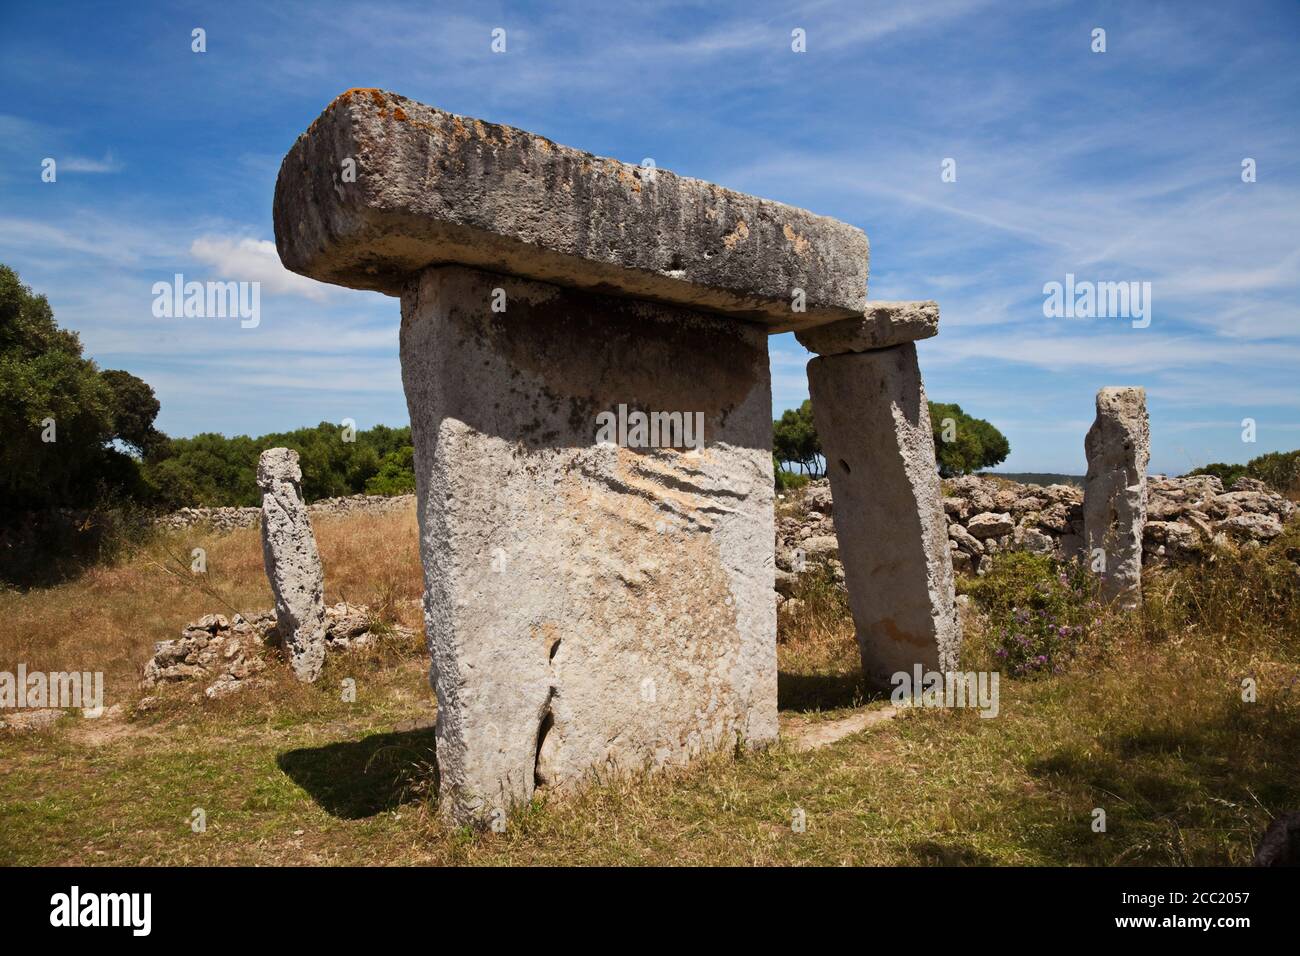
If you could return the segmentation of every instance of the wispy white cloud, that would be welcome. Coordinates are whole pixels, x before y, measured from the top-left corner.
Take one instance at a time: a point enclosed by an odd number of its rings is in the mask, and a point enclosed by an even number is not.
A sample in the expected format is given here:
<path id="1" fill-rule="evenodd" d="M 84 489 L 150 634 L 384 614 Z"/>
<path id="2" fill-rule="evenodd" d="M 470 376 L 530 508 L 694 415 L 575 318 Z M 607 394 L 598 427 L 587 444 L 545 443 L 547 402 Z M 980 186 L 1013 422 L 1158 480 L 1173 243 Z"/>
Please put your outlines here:
<path id="1" fill-rule="evenodd" d="M 289 271 L 281 264 L 274 242 L 249 238 L 201 237 L 191 243 L 190 253 L 197 260 L 213 267 L 219 276 L 226 279 L 261 282 L 266 292 L 301 296 L 316 301 L 323 301 L 331 291 L 329 286 Z"/>
<path id="2" fill-rule="evenodd" d="M 72 156 L 62 159 L 56 158 L 58 172 L 66 172 L 96 174 L 119 173 L 123 168 L 122 164 L 114 159 L 111 150 L 105 153 L 104 159 L 97 160 L 76 156 Z"/>

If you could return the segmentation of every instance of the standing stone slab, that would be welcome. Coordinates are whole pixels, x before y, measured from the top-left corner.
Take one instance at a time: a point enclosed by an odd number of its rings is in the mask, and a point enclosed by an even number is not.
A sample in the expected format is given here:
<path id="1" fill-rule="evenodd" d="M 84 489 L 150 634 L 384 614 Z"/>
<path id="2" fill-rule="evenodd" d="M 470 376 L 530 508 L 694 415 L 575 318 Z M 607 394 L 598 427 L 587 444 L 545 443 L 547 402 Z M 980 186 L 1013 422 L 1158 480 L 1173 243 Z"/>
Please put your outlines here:
<path id="1" fill-rule="evenodd" d="M 275 188 L 274 217 L 277 250 L 287 269 L 327 282 L 399 294 L 408 277 L 431 265 L 455 263 L 557 284 L 721 312 L 786 331 L 860 313 L 866 297 L 869 249 L 866 235 L 855 227 L 787 205 L 739 193 L 662 169 L 647 169 L 560 145 L 534 133 L 452 114 L 383 90 L 348 90 L 333 101 L 286 154 Z M 803 291 L 804 312 L 791 310 L 795 289 Z"/>
<path id="2" fill-rule="evenodd" d="M 1141 603 L 1142 542 L 1146 521 L 1147 487 L 1150 435 L 1143 387 L 1109 387 L 1099 390 L 1096 400 L 1096 418 L 1084 441 L 1088 465 L 1085 481 L 1083 506 L 1087 559 L 1093 567 L 1098 567 L 1098 551 L 1104 561 L 1100 565 L 1102 598 L 1132 608 Z"/>
<path id="3" fill-rule="evenodd" d="M 813 412 L 831 484 L 835 526 L 866 679 L 875 686 L 886 687 L 892 674 L 911 671 L 916 664 L 946 672 L 955 666 L 961 637 L 956 618 L 952 563 L 928 408 L 913 343 L 879 350 L 821 356 L 809 362 L 808 373 Z"/>
<path id="4" fill-rule="evenodd" d="M 777 734 L 770 381 L 765 329 L 682 308 L 596 295 L 459 267 L 429 269 L 408 284 L 402 298 L 401 359 L 413 432 L 431 674 L 438 698 L 437 736 L 442 808 L 455 822 L 483 822 L 530 798 L 538 785 L 566 787 L 591 772 L 680 764 L 701 751 L 768 744 Z M 600 413 L 629 411 L 703 413 L 703 448 L 633 448 L 596 440 Z"/>
<path id="5" fill-rule="evenodd" d="M 315 682 L 325 660 L 325 607 L 323 597 L 323 573 L 318 551 L 301 491 L 301 475 L 298 452 L 283 447 L 263 451 L 258 462 L 257 482 L 262 492 L 262 533 L 264 565 L 274 594 L 278 629 L 295 675 L 300 681 Z"/>

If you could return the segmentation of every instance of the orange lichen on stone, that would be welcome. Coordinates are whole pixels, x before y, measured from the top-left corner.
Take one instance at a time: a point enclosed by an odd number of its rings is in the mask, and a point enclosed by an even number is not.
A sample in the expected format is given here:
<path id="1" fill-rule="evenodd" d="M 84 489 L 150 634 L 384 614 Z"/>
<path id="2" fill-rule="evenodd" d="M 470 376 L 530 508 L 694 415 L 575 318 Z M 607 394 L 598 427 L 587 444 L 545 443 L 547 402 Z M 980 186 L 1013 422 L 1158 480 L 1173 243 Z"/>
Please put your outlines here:
<path id="1" fill-rule="evenodd" d="M 394 119 L 403 122 L 408 119 L 407 115 L 403 109 L 399 106 L 395 106 L 392 115 Z"/>
<path id="2" fill-rule="evenodd" d="M 797 254 L 802 255 L 807 253 L 809 246 L 808 240 L 804 237 L 799 235 L 788 223 L 783 228 L 783 233 L 786 239 L 793 243 Z"/>
<path id="3" fill-rule="evenodd" d="M 634 192 L 641 192 L 642 186 L 639 175 L 633 171 L 633 167 L 615 160 L 609 160 L 610 163 L 619 180 L 630 185 Z"/>
<path id="4" fill-rule="evenodd" d="M 353 95 L 369 95 L 375 104 L 381 106 L 385 105 L 386 99 L 384 92 L 377 88 L 351 88 L 341 93 L 335 98 L 334 103 L 350 101 Z"/>
<path id="5" fill-rule="evenodd" d="M 734 229 L 723 238 L 724 245 L 730 250 L 739 242 L 749 238 L 749 228 L 744 220 L 740 220 Z"/>

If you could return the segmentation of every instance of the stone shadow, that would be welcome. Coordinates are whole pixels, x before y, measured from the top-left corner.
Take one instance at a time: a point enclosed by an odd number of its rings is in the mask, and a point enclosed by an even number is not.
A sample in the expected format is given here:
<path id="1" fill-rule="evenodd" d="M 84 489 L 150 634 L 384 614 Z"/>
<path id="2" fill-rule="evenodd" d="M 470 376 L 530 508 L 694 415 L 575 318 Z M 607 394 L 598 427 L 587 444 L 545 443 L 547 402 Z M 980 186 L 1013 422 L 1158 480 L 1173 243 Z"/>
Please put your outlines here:
<path id="1" fill-rule="evenodd" d="M 785 712 L 816 712 L 863 706 L 868 703 L 887 698 L 890 692 L 868 686 L 859 670 L 842 674 L 809 674 L 778 671 L 778 710 Z"/>
<path id="2" fill-rule="evenodd" d="M 934 841 L 917 841 L 908 845 L 906 851 L 911 859 L 907 865 L 922 866 L 948 866 L 952 867 L 975 866 L 992 866 L 995 862 L 991 857 L 972 847 L 957 843 L 942 843 Z"/>
<path id="3" fill-rule="evenodd" d="M 1139 728 L 1098 737 L 1094 748 L 1062 746 L 1029 762 L 1027 770 L 1059 793 L 1107 810 L 1107 841 L 1090 832 L 1090 814 L 1067 815 L 1051 825 L 1036 829 L 1029 842 L 1049 858 L 1068 855 L 1069 861 L 1113 865 L 1117 862 L 1147 865 L 1220 865 L 1230 862 L 1214 850 L 1185 844 L 1183 832 L 1220 831 L 1233 843 L 1240 840 L 1246 850 L 1258 844 L 1269 817 L 1300 808 L 1300 776 L 1294 769 L 1294 755 L 1300 747 L 1300 728 L 1284 709 L 1262 705 L 1223 706 L 1211 719 L 1174 726 Z"/>
<path id="4" fill-rule="evenodd" d="M 292 750 L 278 755 L 277 763 L 281 770 L 308 793 L 316 803 L 333 816 L 343 819 L 363 819 L 408 803 L 437 796 L 436 732 L 431 728 L 410 731 L 375 734 L 356 741 L 345 741 L 318 747 Z"/>

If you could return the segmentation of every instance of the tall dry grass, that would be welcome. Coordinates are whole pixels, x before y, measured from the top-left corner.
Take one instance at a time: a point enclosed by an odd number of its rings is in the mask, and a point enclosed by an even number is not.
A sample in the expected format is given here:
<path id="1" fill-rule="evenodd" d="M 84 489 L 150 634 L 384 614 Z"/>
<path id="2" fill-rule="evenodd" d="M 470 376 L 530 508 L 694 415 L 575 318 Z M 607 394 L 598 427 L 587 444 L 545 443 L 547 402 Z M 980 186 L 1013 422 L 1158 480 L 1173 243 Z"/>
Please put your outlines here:
<path id="1" fill-rule="evenodd" d="M 273 599 L 263 566 L 260 532 L 252 528 L 221 535 L 201 528 L 183 532 L 160 533 L 111 564 L 92 568 L 77 579 L 56 586 L 22 592 L 0 590 L 0 670 L 13 672 L 20 661 L 33 671 L 102 671 L 110 698 L 119 698 L 132 692 L 157 641 L 175 638 L 186 624 L 208 613 L 250 613 L 273 607 Z M 367 604 L 378 619 L 422 630 L 418 604 L 423 589 L 414 509 L 409 512 L 319 520 L 314 525 L 324 568 L 326 601 Z M 206 549 L 206 574 L 191 573 L 192 549 Z"/>

